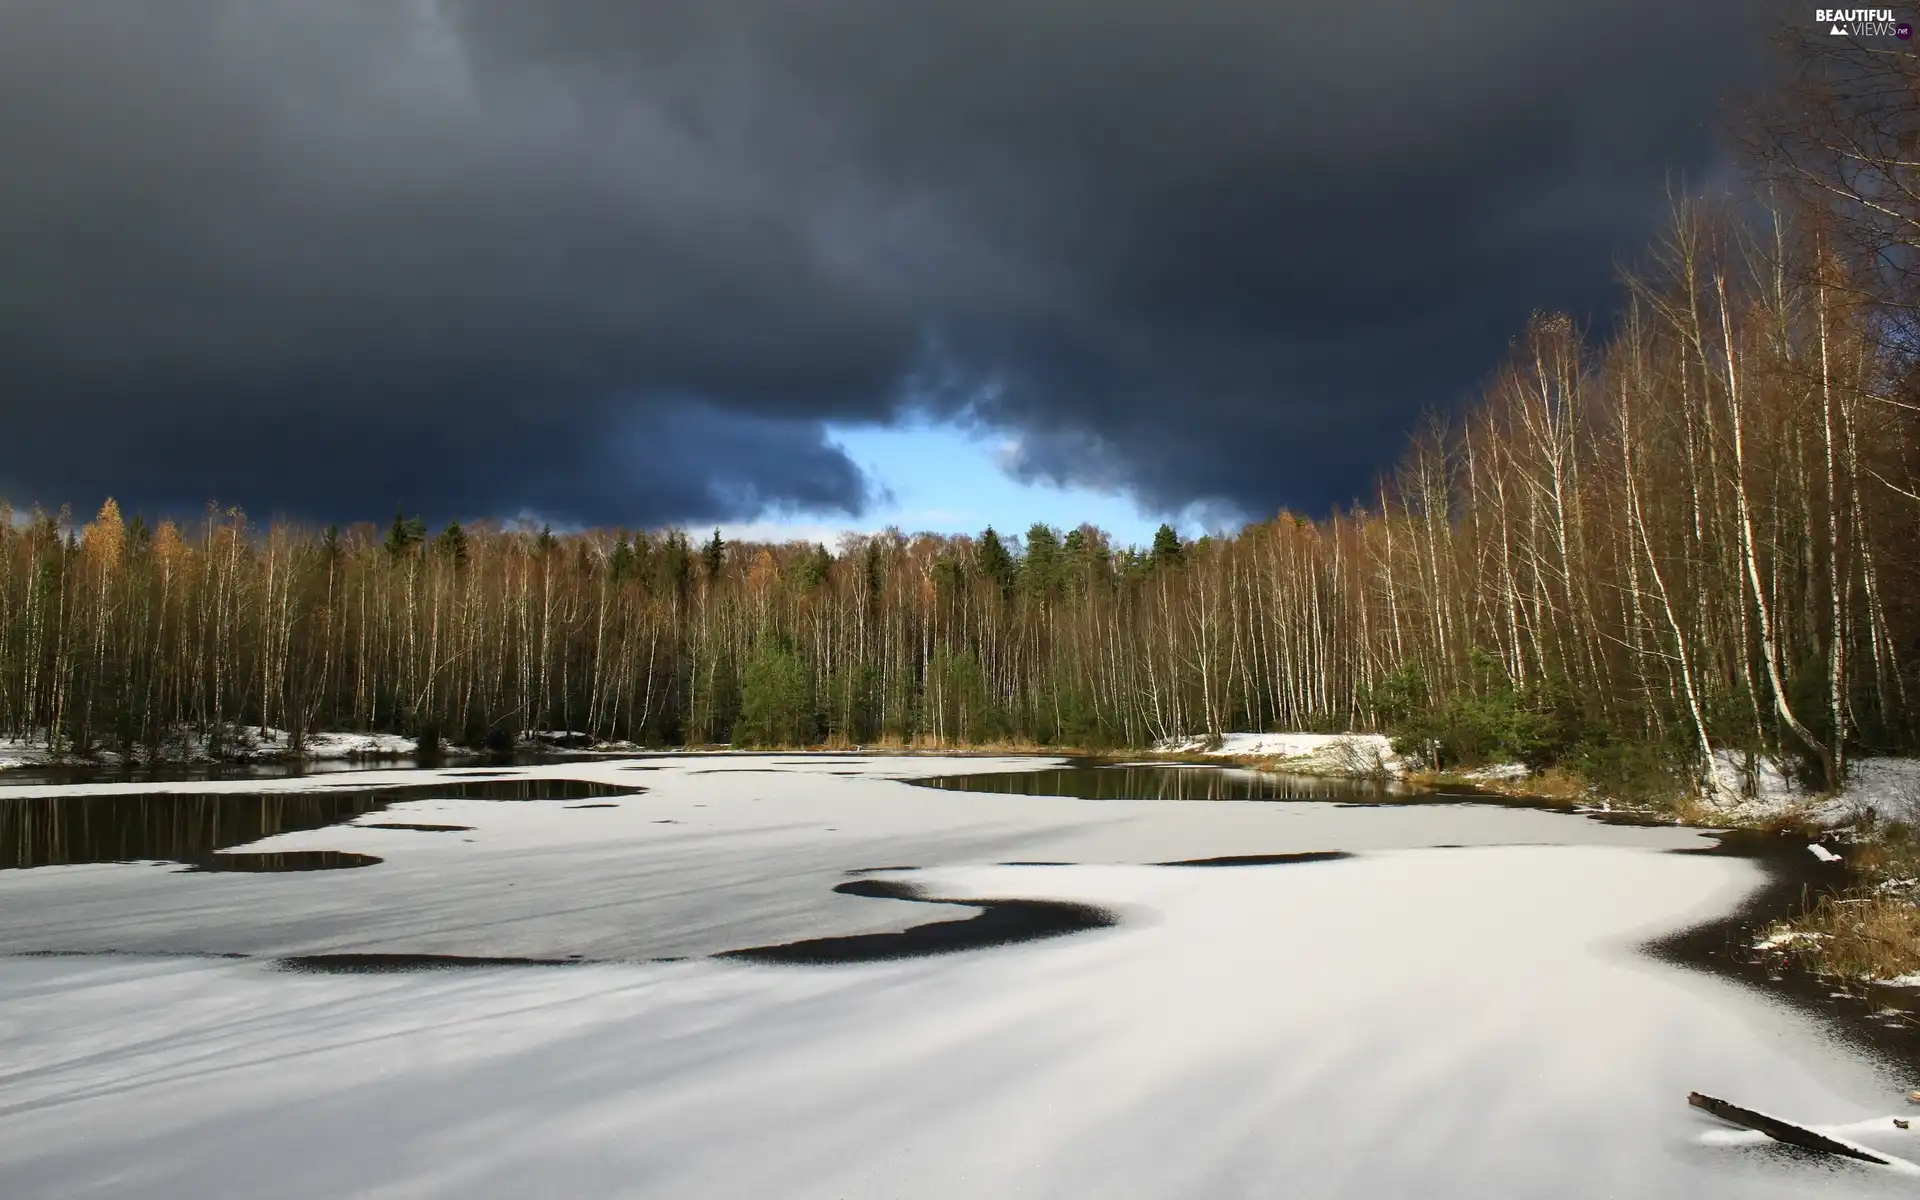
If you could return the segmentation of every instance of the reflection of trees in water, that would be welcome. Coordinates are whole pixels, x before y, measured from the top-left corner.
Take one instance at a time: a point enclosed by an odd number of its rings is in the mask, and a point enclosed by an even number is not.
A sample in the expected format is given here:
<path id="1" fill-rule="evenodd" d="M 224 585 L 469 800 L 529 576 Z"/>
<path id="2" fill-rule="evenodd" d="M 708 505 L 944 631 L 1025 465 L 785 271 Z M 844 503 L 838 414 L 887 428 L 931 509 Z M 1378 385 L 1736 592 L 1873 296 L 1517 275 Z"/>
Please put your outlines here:
<path id="1" fill-rule="evenodd" d="M 0 799 L 0 868 L 147 860 L 194 861 L 222 847 L 239 845 L 281 833 L 332 825 L 385 807 L 388 795 L 369 791 L 313 794 L 177 793 Z"/>
<path id="2" fill-rule="evenodd" d="M 352 852 L 328 850 L 307 850 L 261 853 L 238 853 L 212 854 L 202 859 L 191 869 L 195 871 L 265 873 L 342 869 L 374 865 L 384 861 L 376 856 Z"/>
<path id="3" fill-rule="evenodd" d="M 338 824 L 408 799 L 453 798 L 510 801 L 571 800 L 630 794 L 640 789 L 568 780 L 520 780 L 479 780 L 398 788 L 258 793 L 153 793 L 0 797 L 0 869 L 151 860 L 197 862 L 220 848 L 241 845 L 274 835 Z"/>
<path id="4" fill-rule="evenodd" d="M 937 777 L 914 782 L 946 790 L 1121 800 L 1303 800 L 1378 802 L 1396 794 L 1376 783 L 1309 776 L 1264 774 L 1205 767 L 1102 767 L 1060 768 L 1030 772 L 1005 772 Z"/>

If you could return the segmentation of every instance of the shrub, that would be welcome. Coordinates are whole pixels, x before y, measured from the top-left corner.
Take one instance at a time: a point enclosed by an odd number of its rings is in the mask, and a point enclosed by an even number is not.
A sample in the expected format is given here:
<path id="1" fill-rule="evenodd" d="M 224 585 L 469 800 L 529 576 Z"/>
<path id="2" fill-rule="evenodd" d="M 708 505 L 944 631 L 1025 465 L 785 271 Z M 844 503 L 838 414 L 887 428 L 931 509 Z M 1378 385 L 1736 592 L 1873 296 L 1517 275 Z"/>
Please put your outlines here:
<path id="1" fill-rule="evenodd" d="M 1564 685 L 1551 679 L 1521 691 L 1513 687 L 1500 661 L 1477 647 L 1469 653 L 1465 688 L 1436 702 L 1419 667 L 1407 663 L 1384 677 L 1373 691 L 1373 707 L 1399 755 L 1425 761 L 1436 768 L 1472 767 L 1502 762 L 1520 762 L 1536 772 L 1552 765 L 1582 741 L 1594 724 Z"/>
<path id="2" fill-rule="evenodd" d="M 1583 781 L 1605 796 L 1641 803 L 1671 805 L 1688 791 L 1693 756 L 1692 745 L 1615 739 L 1597 735 L 1581 742 L 1565 757 L 1564 764 Z"/>

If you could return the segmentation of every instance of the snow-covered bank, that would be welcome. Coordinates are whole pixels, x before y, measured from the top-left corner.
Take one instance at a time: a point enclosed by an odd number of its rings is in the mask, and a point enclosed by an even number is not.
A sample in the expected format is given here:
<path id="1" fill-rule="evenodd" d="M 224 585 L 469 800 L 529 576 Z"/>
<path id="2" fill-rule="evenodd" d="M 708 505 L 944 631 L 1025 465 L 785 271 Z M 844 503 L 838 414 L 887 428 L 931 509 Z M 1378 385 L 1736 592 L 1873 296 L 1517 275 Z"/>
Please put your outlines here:
<path id="1" fill-rule="evenodd" d="M 1796 785 L 1776 761 L 1763 756 L 1751 760 L 1738 752 L 1722 750 L 1715 753 L 1713 795 L 1707 798 L 1707 810 L 1730 823 L 1759 825 L 1798 813 L 1827 826 L 1851 824 L 1867 819 L 1920 825 L 1920 759 L 1881 757 L 1858 758 L 1849 763 L 1846 784 L 1838 794 L 1824 798 Z M 1405 776 L 1419 770 L 1420 764 L 1397 756 L 1385 734 L 1245 733 L 1225 733 L 1217 739 L 1201 737 L 1164 740 L 1153 747 L 1157 753 L 1216 758 L 1295 773 L 1360 778 Z M 1506 763 L 1461 772 L 1449 777 L 1498 790 L 1511 790 L 1531 777 L 1522 764 Z"/>
<path id="2" fill-rule="evenodd" d="M 0 738 L 0 770 L 45 766 L 52 760 L 50 753 L 45 745 L 20 739 Z"/>
<path id="3" fill-rule="evenodd" d="M 1858 760 L 1851 764 L 1846 787 L 1819 810 L 1822 820 L 1829 823 L 1856 821 L 1869 812 L 1879 822 L 1898 821 L 1920 826 L 1920 758 L 1870 758 Z"/>
<path id="4" fill-rule="evenodd" d="M 414 737 L 387 733 L 311 732 L 296 751 L 291 733 L 273 727 L 235 726 L 214 737 L 189 728 L 173 731 L 157 747 L 137 746 L 127 753 L 97 746 L 84 754 L 51 751 L 45 739 L 0 739 L 0 770 L 68 764 L 108 767 L 165 764 L 191 765 L 293 761 L 333 761 L 409 757 L 419 752 Z M 469 752 L 448 748 L 454 756 Z"/>
<path id="5" fill-rule="evenodd" d="M 1221 758 L 1291 773 L 1348 778 L 1401 778 L 1420 769 L 1421 763 L 1398 756 L 1387 735 L 1376 733 L 1321 734 L 1313 733 L 1257 733 L 1239 732 L 1222 734 L 1218 739 L 1203 737 L 1166 739 L 1154 746 L 1157 753 Z M 1473 783 L 1493 785 L 1526 779 L 1530 774 L 1525 765 L 1501 764 L 1459 773 L 1460 778 Z"/>
<path id="6" fill-rule="evenodd" d="M 1732 750 L 1715 753 L 1715 786 L 1719 795 L 1709 804 L 1712 812 L 1743 823 L 1759 823 L 1799 814 L 1821 825 L 1836 826 L 1868 822 L 1920 823 L 1920 759 L 1885 757 L 1857 758 L 1848 763 L 1845 784 L 1838 793 L 1824 798 L 1800 786 L 1773 760 L 1760 755 L 1749 762 L 1746 756 Z"/>
<path id="7" fill-rule="evenodd" d="M 1394 753 L 1388 737 L 1379 734 L 1248 733 L 1225 733 L 1216 740 L 1207 737 L 1165 740 L 1154 747 L 1160 753 L 1210 756 L 1242 761 L 1258 760 L 1277 769 L 1299 773 L 1354 777 L 1404 774 L 1411 768 Z"/>

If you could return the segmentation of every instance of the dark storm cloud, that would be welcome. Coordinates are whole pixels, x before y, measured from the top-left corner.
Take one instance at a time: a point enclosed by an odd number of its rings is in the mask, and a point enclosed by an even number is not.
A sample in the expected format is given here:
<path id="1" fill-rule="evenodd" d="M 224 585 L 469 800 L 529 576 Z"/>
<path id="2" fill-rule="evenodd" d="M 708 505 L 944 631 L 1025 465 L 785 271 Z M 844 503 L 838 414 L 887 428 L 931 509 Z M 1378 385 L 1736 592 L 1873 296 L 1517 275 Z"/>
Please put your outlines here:
<path id="1" fill-rule="evenodd" d="M 1746 4 L 1594 0 L 1332 5 L 1211 0 L 702 0 L 629 6 L 519 3 L 131 3 L 0 0 L 0 406 L 0 495 L 87 502 L 108 491 L 151 505 L 220 499 L 307 515 L 360 515 L 398 501 L 439 515 L 533 511 L 580 520 L 708 519 L 786 507 L 859 511 L 870 484 L 824 437 L 825 420 L 883 420 L 910 405 L 1016 431 L 1015 471 L 1127 489 L 1154 505 L 1314 506 L 1364 490 L 1420 407 L 1456 401 L 1535 306 L 1605 314 L 1613 255 L 1632 250 L 1656 218 L 1668 172 L 1710 172 L 1717 94 L 1748 69 L 1761 28 Z"/>

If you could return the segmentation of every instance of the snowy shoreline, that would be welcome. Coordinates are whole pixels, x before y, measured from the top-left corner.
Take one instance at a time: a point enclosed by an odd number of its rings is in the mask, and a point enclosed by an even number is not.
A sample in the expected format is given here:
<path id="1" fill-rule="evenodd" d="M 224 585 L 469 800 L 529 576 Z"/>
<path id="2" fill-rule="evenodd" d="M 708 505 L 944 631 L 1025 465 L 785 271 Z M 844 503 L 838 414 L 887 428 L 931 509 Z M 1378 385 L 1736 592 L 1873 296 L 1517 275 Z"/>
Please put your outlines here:
<path id="1" fill-rule="evenodd" d="M 1851 762 L 1846 786 L 1834 796 L 1817 795 L 1797 786 L 1774 761 L 1761 756 L 1750 765 L 1736 752 L 1720 751 L 1715 755 L 1715 781 L 1723 798 L 1707 805 L 1706 813 L 1730 825 L 1760 827 L 1797 814 L 1824 828 L 1870 821 L 1897 821 L 1920 825 L 1920 758 L 1865 757 Z M 1420 776 L 1419 766 L 1395 755 L 1389 738 L 1381 734 L 1233 733 L 1213 737 L 1162 740 L 1153 751 L 1181 759 L 1201 758 L 1291 773 L 1357 778 L 1404 778 Z M 1508 763 L 1449 773 L 1442 777 L 1525 797 L 1530 771 L 1521 763 Z"/>
<path id="2" fill-rule="evenodd" d="M 136 747 L 130 754 L 99 747 L 84 755 L 50 751 L 44 739 L 0 739 L 0 770 L 56 767 L 115 768 L 231 764 L 400 759 L 419 754 L 416 740 L 405 735 L 381 733 L 316 732 L 307 734 L 299 751 L 293 750 L 289 731 L 254 726 L 232 727 L 219 739 L 188 730 L 178 731 L 163 741 L 155 754 L 145 747 Z M 449 746 L 443 753 L 456 758 L 480 753 Z"/>

